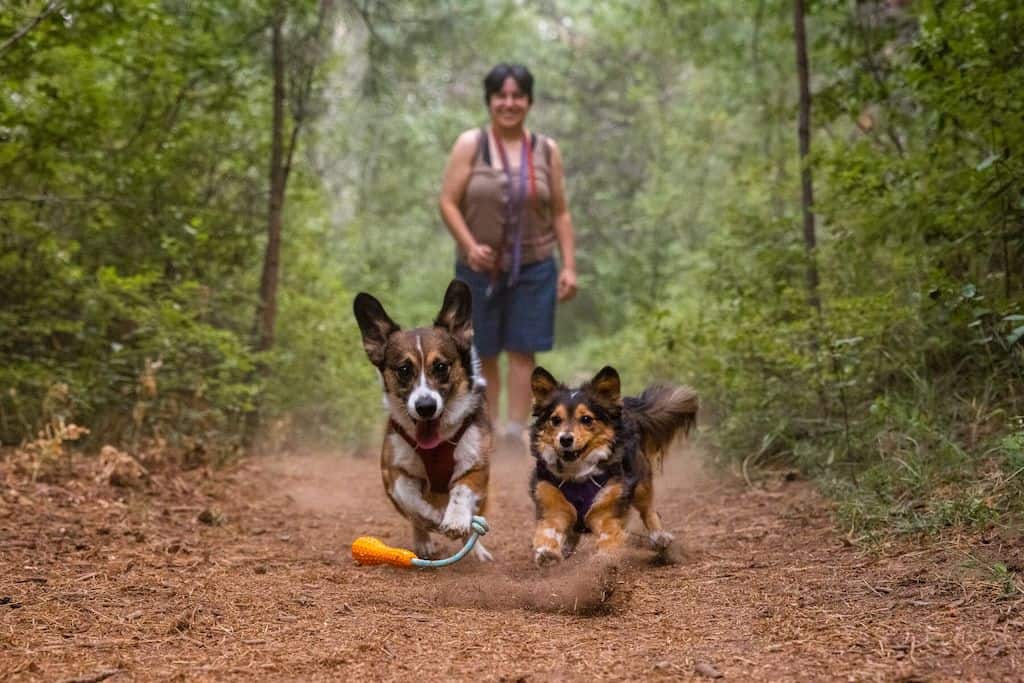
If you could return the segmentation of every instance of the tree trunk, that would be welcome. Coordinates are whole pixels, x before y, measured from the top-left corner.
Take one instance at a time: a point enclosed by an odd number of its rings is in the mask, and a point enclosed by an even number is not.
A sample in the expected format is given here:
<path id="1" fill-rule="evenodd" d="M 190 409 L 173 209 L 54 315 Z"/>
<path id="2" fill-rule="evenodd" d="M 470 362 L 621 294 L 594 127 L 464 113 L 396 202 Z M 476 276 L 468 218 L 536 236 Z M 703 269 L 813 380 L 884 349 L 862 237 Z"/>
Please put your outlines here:
<path id="1" fill-rule="evenodd" d="M 801 173 L 803 228 L 804 243 L 807 254 L 807 282 L 809 303 L 820 314 L 821 308 L 819 293 L 819 275 L 816 263 L 815 250 L 816 246 L 815 217 L 812 210 L 813 200 L 813 190 L 811 170 L 808 164 L 808 158 L 810 151 L 810 136 L 811 102 L 805 26 L 805 15 L 804 0 L 794 0 L 794 16 L 796 59 L 799 84 L 799 120 L 798 127 Z"/>
<path id="2" fill-rule="evenodd" d="M 287 8 L 282 0 L 275 5 L 272 27 L 272 70 L 273 74 L 272 129 L 272 145 L 269 175 L 268 236 L 261 281 L 254 337 L 256 351 L 266 351 L 273 347 L 274 343 L 282 227 L 287 183 L 300 134 L 308 113 L 307 108 L 312 95 L 315 72 L 322 59 L 320 44 L 332 4 L 331 0 L 320 0 L 318 11 L 317 22 L 305 48 L 311 53 L 301 81 L 292 84 L 292 125 L 287 147 L 285 143 L 285 108 L 287 95 L 283 27 Z"/>
<path id="3" fill-rule="evenodd" d="M 284 112 L 286 95 L 283 36 L 284 9 L 279 3 L 275 10 L 272 26 L 272 69 L 273 73 L 272 130 L 272 143 L 269 176 L 269 192 L 267 242 L 260 286 L 255 335 L 257 351 L 266 351 L 273 347 L 283 214 L 287 176 L 285 166 L 284 133 Z"/>

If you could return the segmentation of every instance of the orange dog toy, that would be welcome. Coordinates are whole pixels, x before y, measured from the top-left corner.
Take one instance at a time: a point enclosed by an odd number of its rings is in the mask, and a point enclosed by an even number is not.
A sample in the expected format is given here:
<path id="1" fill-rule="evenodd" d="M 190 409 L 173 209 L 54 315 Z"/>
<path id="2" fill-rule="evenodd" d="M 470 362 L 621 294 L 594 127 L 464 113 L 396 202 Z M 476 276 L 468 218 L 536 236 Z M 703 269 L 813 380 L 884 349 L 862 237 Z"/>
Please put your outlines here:
<path id="1" fill-rule="evenodd" d="M 471 526 L 472 532 L 465 545 L 453 556 L 440 560 L 431 560 L 419 558 L 410 550 L 388 546 L 379 539 L 372 537 L 359 537 L 351 544 L 351 553 L 354 561 L 362 565 L 378 565 L 385 564 L 400 567 L 420 567 L 435 568 L 448 566 L 462 559 L 475 545 L 479 536 L 485 535 L 489 530 L 486 520 L 480 516 L 473 516 Z"/>

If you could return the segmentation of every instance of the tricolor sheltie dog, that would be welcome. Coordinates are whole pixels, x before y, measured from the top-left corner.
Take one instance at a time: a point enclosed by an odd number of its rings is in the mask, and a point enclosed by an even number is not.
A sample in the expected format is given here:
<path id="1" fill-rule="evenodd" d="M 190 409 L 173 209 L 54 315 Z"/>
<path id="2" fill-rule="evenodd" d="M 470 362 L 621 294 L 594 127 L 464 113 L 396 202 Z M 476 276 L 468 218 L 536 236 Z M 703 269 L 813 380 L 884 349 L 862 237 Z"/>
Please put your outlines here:
<path id="1" fill-rule="evenodd" d="M 441 309 L 432 326 L 403 330 L 389 317 L 378 300 L 366 293 L 357 294 L 353 306 L 367 356 L 380 373 L 389 418 L 381 454 L 382 479 L 388 496 L 398 511 L 411 522 L 414 548 L 418 557 L 433 559 L 438 554 L 430 534 L 438 532 L 456 539 L 465 539 L 471 532 L 471 516 L 485 512 L 492 433 L 484 399 L 483 384 L 472 349 L 471 296 L 468 285 L 456 280 L 448 286 Z M 473 551 L 479 560 L 493 559 L 478 541 Z"/>
<path id="2" fill-rule="evenodd" d="M 593 379 L 574 390 L 560 383 L 546 370 L 538 366 L 531 375 L 534 420 L 531 429 L 531 451 L 537 462 L 530 486 L 538 520 L 533 540 L 534 560 L 540 567 L 555 562 L 572 553 L 582 533 L 595 532 L 599 553 L 613 553 L 626 539 L 625 525 L 631 506 L 637 509 L 655 548 L 664 551 L 673 540 L 654 508 L 652 474 L 678 431 L 688 432 L 695 422 L 698 405 L 697 393 L 689 387 L 653 384 L 636 397 L 620 397 L 620 377 L 612 367 L 604 367 Z"/>

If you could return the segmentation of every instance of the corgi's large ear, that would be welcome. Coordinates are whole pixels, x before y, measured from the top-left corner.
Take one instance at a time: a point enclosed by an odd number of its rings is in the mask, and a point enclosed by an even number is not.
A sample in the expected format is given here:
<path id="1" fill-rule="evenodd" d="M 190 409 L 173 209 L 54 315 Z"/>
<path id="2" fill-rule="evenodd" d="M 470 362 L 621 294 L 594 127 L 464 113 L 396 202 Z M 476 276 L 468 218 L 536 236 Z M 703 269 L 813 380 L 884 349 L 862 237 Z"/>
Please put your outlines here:
<path id="1" fill-rule="evenodd" d="M 459 280 L 452 280 L 445 293 L 441 309 L 433 322 L 435 326 L 445 329 L 455 338 L 457 343 L 465 348 L 469 348 L 472 344 L 473 336 L 472 319 L 471 315 L 472 297 L 471 292 L 467 284 Z"/>
<path id="2" fill-rule="evenodd" d="M 531 377 L 531 389 L 535 406 L 546 404 L 558 387 L 558 382 L 547 370 L 542 367 L 538 366 L 533 370 Z"/>
<path id="3" fill-rule="evenodd" d="M 618 403 L 620 399 L 620 378 L 616 370 L 610 366 L 604 366 L 594 377 L 590 383 L 591 389 L 600 397 L 604 400 L 610 403 Z"/>
<path id="4" fill-rule="evenodd" d="M 376 366 L 381 367 L 384 361 L 384 353 L 388 338 L 401 329 L 388 315 L 378 300 L 369 294 L 362 292 L 355 297 L 353 304 L 353 311 L 357 322 L 361 330 L 363 345 L 369 359 Z"/>

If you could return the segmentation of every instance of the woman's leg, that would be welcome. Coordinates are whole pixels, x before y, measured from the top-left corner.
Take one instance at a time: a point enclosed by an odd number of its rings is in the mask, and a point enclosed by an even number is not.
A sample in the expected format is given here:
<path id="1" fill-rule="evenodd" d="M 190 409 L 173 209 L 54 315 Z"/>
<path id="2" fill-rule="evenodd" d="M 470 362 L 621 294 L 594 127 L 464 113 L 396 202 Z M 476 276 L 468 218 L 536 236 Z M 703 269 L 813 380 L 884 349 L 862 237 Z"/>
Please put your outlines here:
<path id="1" fill-rule="evenodd" d="M 557 270 L 553 258 L 538 263 L 528 264 L 522 268 L 518 285 L 510 290 L 511 299 L 504 320 L 504 343 L 508 356 L 507 393 L 508 398 L 507 413 L 509 436 L 522 445 L 519 449 L 526 445 L 526 428 L 529 423 L 532 399 L 531 376 L 536 364 L 535 353 L 550 350 L 554 340 L 554 314 L 557 284 Z"/>
<path id="2" fill-rule="evenodd" d="M 531 388 L 531 375 L 535 366 L 535 358 L 533 352 L 526 352 L 508 351 L 508 365 L 507 386 L 508 397 L 507 416 L 509 422 L 525 429 L 530 413 L 532 399 Z"/>
<path id="3" fill-rule="evenodd" d="M 498 355 L 481 358 L 481 367 L 484 378 L 486 382 L 486 397 L 490 417 L 493 424 L 497 424 L 499 417 L 499 406 L 501 383 L 499 369 Z"/>
<path id="4" fill-rule="evenodd" d="M 506 299 L 501 291 L 489 297 L 488 290 L 491 284 L 489 275 L 475 272 L 462 263 L 456 263 L 456 277 L 468 285 L 472 295 L 472 320 L 474 331 L 474 345 L 480 361 L 483 377 L 486 382 L 486 398 L 492 423 L 496 425 L 499 419 L 499 401 L 501 386 L 501 379 L 499 373 L 499 357 L 503 344 L 503 317 Z"/>

